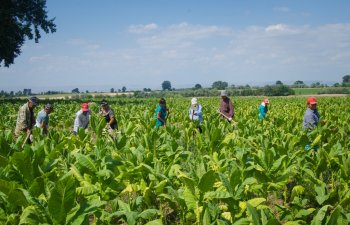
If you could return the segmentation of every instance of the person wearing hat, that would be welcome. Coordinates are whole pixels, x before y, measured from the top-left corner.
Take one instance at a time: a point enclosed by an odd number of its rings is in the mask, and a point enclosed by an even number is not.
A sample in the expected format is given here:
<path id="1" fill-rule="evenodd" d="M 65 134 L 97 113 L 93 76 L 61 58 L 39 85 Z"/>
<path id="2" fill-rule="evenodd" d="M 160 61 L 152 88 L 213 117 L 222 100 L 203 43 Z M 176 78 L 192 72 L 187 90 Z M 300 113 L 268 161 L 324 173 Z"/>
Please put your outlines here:
<path id="1" fill-rule="evenodd" d="M 101 105 L 100 110 L 100 114 L 104 117 L 106 121 L 108 126 L 112 129 L 117 129 L 118 131 L 118 127 L 114 112 L 109 106 L 107 101 L 106 100 L 102 100 L 100 104 Z"/>
<path id="2" fill-rule="evenodd" d="M 91 112 L 89 108 L 88 103 L 82 103 L 81 108 L 76 114 L 75 120 L 74 122 L 74 126 L 73 130 L 74 134 L 77 134 L 79 128 L 87 129 L 89 123 L 90 117 Z"/>
<path id="3" fill-rule="evenodd" d="M 234 116 L 234 108 L 232 102 L 228 96 L 225 90 L 222 90 L 220 94 L 221 98 L 220 106 L 219 111 L 219 112 L 222 116 L 222 118 L 226 118 L 227 120 L 227 121 L 231 122 Z"/>
<path id="4" fill-rule="evenodd" d="M 202 113 L 202 107 L 198 102 L 197 98 L 192 98 L 191 101 L 191 105 L 189 109 L 189 116 L 191 121 L 198 121 L 198 128 L 200 133 L 202 133 L 202 130 L 200 125 L 203 120 Z"/>
<path id="5" fill-rule="evenodd" d="M 307 100 L 307 108 L 304 114 L 303 127 L 307 132 L 309 132 L 316 128 L 320 120 L 320 115 L 318 111 L 317 110 L 317 101 L 315 97 L 309 97 Z M 310 139 L 309 141 L 305 147 L 304 149 L 307 150 L 309 149 L 312 141 Z M 314 146 L 312 150 L 317 151 L 318 147 L 319 146 Z"/>
<path id="6" fill-rule="evenodd" d="M 169 114 L 169 110 L 166 106 L 166 102 L 164 98 L 161 98 L 159 102 L 159 104 L 156 108 L 155 113 L 156 125 L 155 127 L 157 128 L 161 126 L 166 126 L 166 120 Z"/>
<path id="7" fill-rule="evenodd" d="M 303 127 L 306 130 L 312 131 L 317 125 L 320 119 L 320 115 L 318 111 L 317 110 L 317 101 L 315 97 L 309 97 L 307 100 L 307 108 L 304 114 Z"/>
<path id="8" fill-rule="evenodd" d="M 21 134 L 22 133 L 26 132 L 28 138 L 27 139 L 27 143 L 31 143 L 32 139 L 32 128 L 35 123 L 35 119 L 33 109 L 38 105 L 39 101 L 40 100 L 36 97 L 35 96 L 28 98 L 28 99 L 27 103 L 26 103 L 20 107 L 17 118 L 15 132 L 15 137 L 18 138 Z"/>
<path id="9" fill-rule="evenodd" d="M 268 107 L 269 101 L 266 97 L 261 103 L 259 107 L 259 121 L 262 122 L 262 121 L 266 115 L 268 111 Z"/>
<path id="10" fill-rule="evenodd" d="M 45 134 L 45 136 L 48 132 L 49 122 L 49 115 L 53 110 L 53 108 L 51 104 L 46 104 L 42 110 L 37 114 L 36 120 L 36 124 L 35 126 L 42 129 L 43 134 Z"/>

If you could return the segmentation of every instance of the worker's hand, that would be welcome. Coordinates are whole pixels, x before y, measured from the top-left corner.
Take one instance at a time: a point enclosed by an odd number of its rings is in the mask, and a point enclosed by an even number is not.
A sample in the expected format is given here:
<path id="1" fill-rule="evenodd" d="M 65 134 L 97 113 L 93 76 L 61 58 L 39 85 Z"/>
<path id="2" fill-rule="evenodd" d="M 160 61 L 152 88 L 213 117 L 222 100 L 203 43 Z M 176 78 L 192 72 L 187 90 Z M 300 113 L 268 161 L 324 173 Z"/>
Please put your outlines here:
<path id="1" fill-rule="evenodd" d="M 30 142 L 33 142 L 34 138 L 32 134 L 30 134 L 29 138 Z"/>
<path id="2" fill-rule="evenodd" d="M 232 117 L 228 118 L 229 121 L 231 122 L 232 121 Z"/>
<path id="3" fill-rule="evenodd" d="M 31 129 L 27 129 L 27 136 L 31 135 L 32 132 Z"/>

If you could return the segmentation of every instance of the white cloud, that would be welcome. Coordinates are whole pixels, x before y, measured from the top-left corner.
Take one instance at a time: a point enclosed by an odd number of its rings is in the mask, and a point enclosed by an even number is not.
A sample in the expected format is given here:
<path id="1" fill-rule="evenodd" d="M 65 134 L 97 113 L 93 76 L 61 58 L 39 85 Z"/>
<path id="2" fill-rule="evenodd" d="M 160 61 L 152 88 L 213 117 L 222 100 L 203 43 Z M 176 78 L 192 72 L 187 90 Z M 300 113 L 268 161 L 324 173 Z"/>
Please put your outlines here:
<path id="1" fill-rule="evenodd" d="M 141 48 L 153 48 L 157 49 L 164 48 L 183 48 L 181 49 L 192 47 L 196 44 L 195 43 L 201 40 L 206 40 L 214 38 L 223 36 L 228 37 L 232 34 L 232 30 L 226 27 L 212 26 L 207 26 L 193 25 L 183 22 L 184 23 L 175 24 L 168 27 L 160 30 L 156 33 L 154 33 L 150 36 L 144 35 L 138 38 L 138 42 Z"/>
<path id="2" fill-rule="evenodd" d="M 277 24 L 275 25 L 271 25 L 265 28 L 265 31 L 268 32 L 282 32 L 288 30 L 288 27 L 285 25 L 281 24 Z"/>
<path id="3" fill-rule="evenodd" d="M 158 25 L 154 23 L 150 23 L 152 24 L 142 25 L 143 24 L 139 25 L 133 25 L 129 26 L 128 32 L 129 31 L 131 33 L 138 33 L 136 34 L 146 33 L 157 29 L 158 27 Z"/>
<path id="4" fill-rule="evenodd" d="M 28 57 L 29 65 L 24 65 L 18 74 L 30 75 L 36 83 L 40 82 L 40 77 L 44 76 L 49 78 L 60 77 L 62 81 L 72 84 L 90 83 L 99 84 L 106 82 L 112 86 L 120 88 L 116 84 L 126 85 L 128 89 L 131 83 L 140 88 L 147 87 L 154 88 L 155 83 L 160 83 L 165 79 L 171 80 L 175 88 L 180 84 L 194 83 L 209 84 L 216 80 L 224 80 L 230 83 L 242 84 L 280 80 L 285 81 L 298 79 L 339 81 L 343 75 L 350 72 L 350 24 L 328 24 L 320 26 L 294 26 L 287 24 L 274 24 L 266 26 L 253 26 L 238 30 L 231 27 L 195 25 L 187 23 L 181 23 L 166 27 L 158 28 L 149 33 L 133 33 L 128 36 L 130 44 L 128 48 L 117 46 L 106 46 L 106 44 L 80 39 L 73 39 L 60 46 L 63 54 L 56 53 L 50 47 L 50 53 L 39 54 Z M 11 74 L 4 70 L 0 70 L 2 73 Z M 30 51 L 30 45 L 26 51 Z M 339 74 L 339 78 L 333 76 Z M 2 77 L 0 83 L 3 83 Z"/>

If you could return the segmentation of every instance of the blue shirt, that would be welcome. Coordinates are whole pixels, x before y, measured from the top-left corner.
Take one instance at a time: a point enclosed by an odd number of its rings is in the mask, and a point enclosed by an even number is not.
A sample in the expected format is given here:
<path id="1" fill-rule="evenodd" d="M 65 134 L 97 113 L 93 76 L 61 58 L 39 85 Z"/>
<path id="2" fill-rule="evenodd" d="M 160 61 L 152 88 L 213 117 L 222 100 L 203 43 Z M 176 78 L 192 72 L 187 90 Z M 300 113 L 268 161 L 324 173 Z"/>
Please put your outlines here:
<path id="1" fill-rule="evenodd" d="M 305 111 L 303 123 L 303 128 L 306 129 L 312 130 L 313 129 L 316 127 L 320 119 L 320 116 L 317 110 L 318 109 L 313 110 L 309 108 Z"/>
<path id="2" fill-rule="evenodd" d="M 200 124 L 203 120 L 202 111 L 202 107 L 201 105 L 197 105 L 199 106 L 195 108 L 190 107 L 189 110 L 189 118 L 194 121 L 196 120 L 200 120 L 199 121 Z"/>
<path id="3" fill-rule="evenodd" d="M 158 113 L 160 113 L 160 118 L 164 120 L 164 121 L 166 120 L 166 116 L 167 112 L 165 107 L 160 107 L 162 106 L 158 105 L 155 111 L 156 127 L 163 126 L 164 126 L 164 125 L 163 121 L 162 121 L 158 119 Z"/>
<path id="4" fill-rule="evenodd" d="M 259 107 L 259 119 L 261 122 L 266 115 L 268 111 L 268 107 L 267 106 L 263 101 Z"/>
<path id="5" fill-rule="evenodd" d="M 36 126 L 40 128 L 41 128 L 41 124 L 43 123 L 47 126 L 45 127 L 48 127 L 49 121 L 49 116 L 45 111 L 44 109 L 42 110 L 37 114 L 36 121 Z"/>

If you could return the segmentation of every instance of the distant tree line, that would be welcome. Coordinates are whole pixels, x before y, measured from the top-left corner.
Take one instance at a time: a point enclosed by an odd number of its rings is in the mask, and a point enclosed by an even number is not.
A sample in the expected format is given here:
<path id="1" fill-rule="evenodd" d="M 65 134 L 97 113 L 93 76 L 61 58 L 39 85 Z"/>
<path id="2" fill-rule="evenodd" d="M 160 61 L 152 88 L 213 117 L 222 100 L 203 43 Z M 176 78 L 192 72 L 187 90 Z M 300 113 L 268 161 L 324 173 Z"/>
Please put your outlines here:
<path id="1" fill-rule="evenodd" d="M 3 90 L 0 91 L 0 96 L 3 97 L 12 97 L 27 96 L 32 95 L 32 93 L 31 89 L 23 89 L 23 91 L 19 91 L 15 92 L 13 91 L 7 92 Z"/>
<path id="2" fill-rule="evenodd" d="M 184 96 L 217 96 L 219 90 L 227 90 L 229 94 L 236 96 L 256 96 L 260 95 L 269 96 L 282 96 L 293 95 L 295 94 L 293 88 L 322 88 L 327 87 L 329 88 L 320 90 L 318 94 L 349 94 L 350 80 L 350 75 L 344 75 L 341 83 L 335 83 L 331 89 L 328 85 L 317 82 L 313 83 L 309 86 L 300 80 L 295 81 L 292 85 L 286 85 L 280 80 L 276 81 L 274 85 L 266 85 L 262 87 L 256 86 L 251 87 L 250 85 L 230 85 L 224 81 L 214 81 L 210 88 L 203 88 L 201 84 L 197 83 L 191 88 L 175 90 L 172 86 L 170 81 L 166 80 L 161 85 L 163 91 L 153 91 L 149 88 L 143 88 L 143 91 L 135 91 L 133 96 L 141 97 L 177 96 L 175 95 Z M 22 91 L 13 92 L 15 91 L 7 92 L 3 90 L 0 91 L 0 97 L 16 97 L 33 95 L 31 89 L 27 88 Z M 62 94 L 62 91 L 48 91 L 46 92 L 41 92 L 40 94 L 48 95 L 53 94 Z M 79 88 L 74 88 L 70 93 L 80 94 Z M 123 85 L 122 89 L 118 89 L 118 92 L 126 92 L 127 88 Z M 110 92 L 114 94 L 115 89 L 111 87 Z M 85 93 L 90 93 L 87 89 Z"/>

